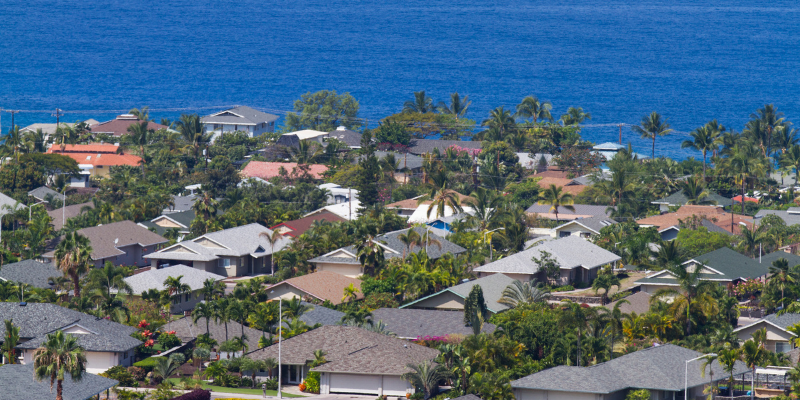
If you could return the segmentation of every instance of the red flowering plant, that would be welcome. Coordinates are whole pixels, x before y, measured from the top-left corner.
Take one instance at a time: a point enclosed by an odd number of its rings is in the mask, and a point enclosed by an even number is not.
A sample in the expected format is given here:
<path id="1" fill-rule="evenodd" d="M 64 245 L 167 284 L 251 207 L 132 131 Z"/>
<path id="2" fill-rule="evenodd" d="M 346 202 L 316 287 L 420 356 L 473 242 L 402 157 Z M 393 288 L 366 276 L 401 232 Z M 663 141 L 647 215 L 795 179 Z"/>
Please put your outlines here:
<path id="1" fill-rule="evenodd" d="M 740 282 L 732 287 L 732 291 L 735 296 L 741 299 L 743 298 L 746 299 L 752 298 L 759 293 L 764 289 L 764 282 L 758 279 L 749 279 L 744 281 Z"/>
<path id="2" fill-rule="evenodd" d="M 137 326 L 138 328 L 142 329 L 146 328 L 150 325 L 145 319 L 141 320 Z"/>

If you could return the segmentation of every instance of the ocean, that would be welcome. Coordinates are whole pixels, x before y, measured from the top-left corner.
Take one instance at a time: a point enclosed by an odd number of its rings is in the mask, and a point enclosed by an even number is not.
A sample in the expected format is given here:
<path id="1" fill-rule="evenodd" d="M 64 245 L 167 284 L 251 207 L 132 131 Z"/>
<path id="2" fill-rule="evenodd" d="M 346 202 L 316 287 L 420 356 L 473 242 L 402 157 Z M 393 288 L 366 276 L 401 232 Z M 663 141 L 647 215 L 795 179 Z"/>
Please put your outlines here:
<path id="1" fill-rule="evenodd" d="M 436 101 L 448 99 L 451 91 L 469 95 L 472 102 L 467 117 L 480 122 L 494 106 L 514 107 L 526 94 L 552 101 L 556 117 L 576 105 L 593 115 L 583 130 L 584 137 L 597 143 L 618 140 L 618 123 L 637 124 L 644 115 L 656 110 L 668 118 L 676 133 L 658 140 L 656 154 L 679 158 L 700 154 L 679 149 L 688 132 L 715 117 L 723 124 L 740 131 L 752 112 L 766 103 L 773 103 L 791 119 L 800 117 L 800 45 L 800 4 L 792 1 L 638 1 L 575 0 L 565 1 L 315 0 L 273 1 L 256 0 L 84 1 L 1 0 L 0 5 L 0 108 L 27 111 L 16 115 L 17 125 L 56 121 L 48 110 L 59 108 L 69 111 L 62 120 L 111 119 L 122 110 L 149 105 L 155 118 L 174 118 L 183 111 L 207 114 L 221 106 L 243 104 L 283 115 L 303 93 L 325 89 L 351 93 L 361 104 L 360 115 L 373 124 L 385 116 L 399 111 L 415 90 L 425 90 Z M 649 143 L 624 127 L 622 140 L 649 155 Z M 3 131 L 10 125 L 10 114 L 2 112 Z"/>

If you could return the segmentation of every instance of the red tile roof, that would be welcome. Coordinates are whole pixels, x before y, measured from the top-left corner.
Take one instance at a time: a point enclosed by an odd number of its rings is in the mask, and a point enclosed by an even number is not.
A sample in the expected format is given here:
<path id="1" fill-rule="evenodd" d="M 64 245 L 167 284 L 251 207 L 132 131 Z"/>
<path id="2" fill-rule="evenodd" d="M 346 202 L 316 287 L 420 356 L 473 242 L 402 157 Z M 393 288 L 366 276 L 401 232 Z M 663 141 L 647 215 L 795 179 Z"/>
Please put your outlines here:
<path id="1" fill-rule="evenodd" d="M 104 133 L 116 136 L 121 136 L 128 133 L 128 127 L 133 124 L 141 122 L 138 118 L 132 117 L 127 118 L 121 115 L 116 118 L 116 119 L 91 126 L 90 129 L 93 133 Z M 148 125 L 148 128 L 153 130 L 168 129 L 169 127 L 150 121 Z"/>
<path id="2" fill-rule="evenodd" d="M 686 220 L 694 215 L 707 220 L 711 222 L 715 225 L 729 232 L 736 233 L 740 233 L 740 223 L 743 223 L 751 229 L 753 225 L 753 218 L 734 213 L 733 218 L 734 228 L 731 232 L 731 214 L 726 212 L 717 206 L 689 205 L 684 205 L 675 212 L 648 217 L 636 221 L 640 225 L 653 226 L 660 230 L 673 226 L 679 226 L 679 220 Z"/>
<path id="3" fill-rule="evenodd" d="M 323 210 L 322 212 L 292 221 L 287 221 L 269 228 L 273 231 L 282 226 L 286 227 L 291 230 L 283 234 L 284 236 L 297 237 L 306 232 L 316 221 L 339 222 L 346 222 L 347 220 L 327 210 Z"/>
<path id="4" fill-rule="evenodd" d="M 52 145 L 47 151 L 47 153 L 109 153 L 113 154 L 118 152 L 120 146 L 112 144 L 106 144 L 95 143 L 91 144 L 66 144 L 63 151 L 59 144 Z"/>
<path id="5" fill-rule="evenodd" d="M 756 198 L 749 197 L 745 196 L 745 201 L 748 202 L 758 203 L 759 200 Z M 741 203 L 742 196 L 741 195 L 737 195 L 732 198 L 733 201 L 736 202 Z"/>
<path id="6" fill-rule="evenodd" d="M 582 192 L 588 186 L 577 184 L 574 180 L 566 178 L 545 177 L 540 179 L 537 183 L 540 188 L 547 188 L 551 185 L 562 188 L 562 192 L 569 193 L 576 196 Z M 532 177 L 536 177 L 539 175 L 535 175 Z"/>
<path id="7" fill-rule="evenodd" d="M 241 172 L 244 177 L 249 178 L 258 178 L 266 180 L 280 176 L 280 168 L 283 167 L 290 175 L 297 168 L 298 164 L 294 163 L 264 162 L 260 161 L 250 161 Z M 322 174 L 328 170 L 328 167 L 324 165 L 313 164 L 309 164 L 309 174 L 316 179 L 322 179 Z"/>
<path id="8" fill-rule="evenodd" d="M 140 157 L 134 155 L 116 154 L 100 154 L 94 153 L 90 154 L 86 153 L 62 153 L 63 155 L 71 157 L 79 164 L 98 166 L 119 166 L 123 165 L 134 166 L 139 166 L 141 161 Z"/>

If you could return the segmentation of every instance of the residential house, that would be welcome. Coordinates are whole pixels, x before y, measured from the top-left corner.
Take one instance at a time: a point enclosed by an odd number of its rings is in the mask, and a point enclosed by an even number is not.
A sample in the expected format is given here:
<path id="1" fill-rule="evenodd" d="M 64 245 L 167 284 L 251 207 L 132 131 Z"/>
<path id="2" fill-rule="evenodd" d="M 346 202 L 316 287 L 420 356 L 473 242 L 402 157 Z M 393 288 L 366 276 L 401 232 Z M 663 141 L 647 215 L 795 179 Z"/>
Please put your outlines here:
<path id="1" fill-rule="evenodd" d="M 761 329 L 766 329 L 767 334 L 765 346 L 767 350 L 780 353 L 786 353 L 796 347 L 792 343 L 798 336 L 789 330 L 790 327 L 800 323 L 800 314 L 794 314 L 788 313 L 783 315 L 771 314 L 749 324 L 739 327 L 733 331 L 742 342 L 752 338 L 754 332 Z"/>
<path id="2" fill-rule="evenodd" d="M 247 133 L 249 137 L 255 137 L 267 132 L 273 132 L 278 118 L 279 116 L 259 111 L 247 106 L 238 106 L 200 118 L 206 129 L 206 133 L 213 134 L 212 140 L 216 140 L 219 135 L 223 133 L 243 132 Z"/>
<path id="3" fill-rule="evenodd" d="M 0 400 L 39 399 L 50 399 L 56 397 L 49 379 L 37 380 L 35 377 L 33 364 L 29 363 L 24 365 L 20 364 L 4 365 L 0 370 L 0 381 L 5 383 L 0 391 Z M 100 397 L 103 393 L 116 386 L 119 382 L 115 380 L 89 373 L 82 373 L 80 381 L 73 380 L 70 374 L 66 374 L 62 382 L 62 390 L 60 394 L 64 400 L 86 400 Z"/>
<path id="4" fill-rule="evenodd" d="M 800 256 L 782 251 L 775 251 L 769 254 L 759 255 L 755 257 L 755 261 L 768 266 L 772 266 L 774 261 L 776 261 L 779 259 L 784 259 L 787 261 L 790 268 L 800 264 Z"/>
<path id="5" fill-rule="evenodd" d="M 249 350 L 259 349 L 258 342 L 262 336 L 266 337 L 270 336 L 269 332 L 265 332 L 243 325 L 238 322 L 233 320 L 226 322 L 217 321 L 213 319 L 199 318 L 195 324 L 192 316 L 186 316 L 163 325 L 160 329 L 162 331 L 175 331 L 175 335 L 185 344 L 197 339 L 197 337 L 203 334 L 207 334 L 220 345 L 226 341 L 235 337 L 241 337 L 243 332 L 246 337 L 245 342 Z M 228 357 L 223 352 L 222 357 Z"/>
<path id="6" fill-rule="evenodd" d="M 67 220 L 74 218 L 84 213 L 85 209 L 94 209 L 94 202 L 87 202 L 68 206 L 64 206 L 51 210 L 47 211 L 48 216 L 52 219 L 52 224 L 56 232 L 62 229 Z"/>
<path id="7" fill-rule="evenodd" d="M 750 217 L 725 212 L 720 206 L 690 205 L 684 205 L 674 212 L 662 214 L 641 219 L 636 221 L 641 227 L 655 227 L 661 235 L 662 240 L 672 240 L 676 238 L 681 228 L 681 221 L 687 224 L 694 224 L 693 219 L 701 226 L 703 226 L 712 231 L 721 232 L 726 232 L 729 234 L 738 234 L 741 230 L 742 225 L 752 228 L 754 220 Z"/>
<path id="8" fill-rule="evenodd" d="M 54 286 L 49 283 L 54 279 L 64 275 L 53 263 L 44 263 L 33 260 L 23 260 L 18 262 L 3 265 L 0 269 L 0 281 L 5 281 L 12 282 L 18 285 L 23 284 L 37 288 L 52 289 Z"/>
<path id="9" fill-rule="evenodd" d="M 558 220 L 571 220 L 580 218 L 601 217 L 608 217 L 613 209 L 613 207 L 595 205 L 573 204 L 574 211 L 567 209 L 562 206 L 558 206 Z M 551 209 L 551 205 L 543 204 L 532 204 L 525 212 L 529 214 L 536 214 L 538 217 L 555 220 L 556 219 L 555 214 Z"/>
<path id="10" fill-rule="evenodd" d="M 393 155 L 397 164 L 395 171 L 394 177 L 397 182 L 407 183 L 409 178 L 418 177 L 422 176 L 422 172 L 423 158 L 419 156 L 405 152 L 405 153 L 390 151 L 375 151 L 374 154 L 380 161 L 389 155 Z M 361 155 L 354 158 L 352 162 L 358 164 L 365 156 Z"/>
<path id="11" fill-rule="evenodd" d="M 0 216 L 7 214 L 12 213 L 16 210 L 26 208 L 26 206 L 20 202 L 0 192 Z"/>
<path id="12" fill-rule="evenodd" d="M 800 207 L 791 207 L 786 210 L 769 210 L 763 209 L 758 211 L 754 217 L 754 221 L 755 225 L 759 225 L 764 217 L 768 215 L 774 215 L 780 218 L 789 226 L 800 224 Z"/>
<path id="13" fill-rule="evenodd" d="M 304 218 L 321 214 L 332 213 L 348 221 L 357 219 L 360 215 L 359 210 L 361 206 L 360 202 L 356 199 L 355 200 L 342 203 L 328 205 L 304 215 Z"/>
<path id="14" fill-rule="evenodd" d="M 178 235 L 177 240 L 181 240 L 187 235 L 191 234 L 191 226 L 192 222 L 195 218 L 195 211 L 192 209 L 188 209 L 190 210 L 163 214 L 151 220 L 138 223 L 137 224 L 162 236 L 164 236 L 169 229 L 177 229 Z"/>
<path id="15" fill-rule="evenodd" d="M 329 133 L 320 131 L 307 129 L 309 130 L 303 130 L 286 133 L 280 136 L 276 142 L 277 145 L 295 148 L 299 148 L 300 142 L 305 141 L 315 142 L 321 146 L 324 145 Z"/>
<path id="16" fill-rule="evenodd" d="M 601 229 L 607 226 L 613 225 L 617 223 L 614 219 L 603 216 L 574 219 L 559 226 L 553 229 L 553 233 L 552 236 L 560 238 L 570 236 L 577 236 L 583 238 L 587 238 L 599 234 Z"/>
<path id="17" fill-rule="evenodd" d="M 493 313 L 498 313 L 507 310 L 509 307 L 498 302 L 502 295 L 502 293 L 508 286 L 513 284 L 514 279 L 503 274 L 493 274 L 444 289 L 441 291 L 404 305 L 399 308 L 404 309 L 427 309 L 463 311 L 465 302 L 475 284 L 481 287 L 486 304 L 488 310 Z"/>
<path id="18" fill-rule="evenodd" d="M 693 258 L 683 263 L 690 270 L 701 268 L 700 280 L 706 280 L 715 282 L 726 287 L 730 287 L 744 280 L 758 278 L 766 278 L 769 274 L 769 268 L 771 264 L 761 263 L 726 247 Z M 654 294 L 661 289 L 675 289 L 679 286 L 675 276 L 669 270 L 661 270 L 637 281 L 636 285 L 643 291 Z"/>
<path id="19" fill-rule="evenodd" d="M 559 266 L 560 270 L 558 284 L 572 284 L 578 282 L 588 283 L 594 280 L 601 268 L 606 265 L 614 265 L 622 258 L 578 236 L 568 236 L 559 239 L 542 241 L 538 245 L 474 269 L 472 271 L 482 277 L 500 273 L 523 282 L 535 280 L 544 282 L 551 280 L 532 258 L 540 259 L 549 253 Z"/>
<path id="20" fill-rule="evenodd" d="M 142 160 L 139 156 L 124 154 L 118 145 L 108 144 L 77 144 L 75 145 L 66 145 L 62 151 L 61 145 L 54 145 L 49 148 L 47 153 L 61 154 L 72 158 L 77 162 L 80 169 L 80 177 L 72 177 L 70 181 L 70 186 L 77 187 L 84 187 L 88 186 L 90 177 L 108 178 L 111 167 L 120 166 L 139 166 Z"/>
<path id="21" fill-rule="evenodd" d="M 85 349 L 87 361 L 87 371 L 91 373 L 101 373 L 114 366 L 131 366 L 134 361 L 135 350 L 142 342 L 130 336 L 138 329 L 132 327 L 49 303 L 24 303 L 0 302 L 0 320 L 13 320 L 14 325 L 20 328 L 20 343 L 16 348 L 20 350 L 20 360 L 22 364 L 31 364 L 34 350 L 44 342 L 47 334 L 60 330 L 75 336 L 80 346 Z M 0 340 L 5 336 L 5 326 L 0 325 Z"/>
<path id="22" fill-rule="evenodd" d="M 92 249 L 92 261 L 95 268 L 102 268 L 107 260 L 117 266 L 124 265 L 138 267 L 147 265 L 146 256 L 158 250 L 160 246 L 169 242 L 165 238 L 142 227 L 131 221 L 122 221 L 98 226 L 80 229 L 77 233 L 89 239 Z M 55 250 L 44 253 L 41 257 L 49 262 L 53 262 L 55 257 Z"/>
<path id="23" fill-rule="evenodd" d="M 460 335 L 467 336 L 473 334 L 472 328 L 464 323 L 464 311 L 430 309 L 398 308 L 381 308 L 372 311 L 372 320 L 375 324 L 380 320 L 386 325 L 386 329 L 402 339 L 413 340 L 426 337 L 443 337 L 449 335 Z M 482 328 L 482 332 L 490 334 L 496 330 L 496 326 L 486 322 Z"/>
<path id="24" fill-rule="evenodd" d="M 406 396 L 414 391 L 413 386 L 401 378 L 403 374 L 410 371 L 408 364 L 418 364 L 431 361 L 439 354 L 438 350 L 419 345 L 383 334 L 368 331 L 358 327 L 329 325 L 283 340 L 281 346 L 282 380 L 288 384 L 300 384 L 310 371 L 321 373 L 320 386 L 321 394 L 343 393 L 354 394 L 367 394 L 381 396 Z M 261 360 L 278 357 L 278 346 L 274 345 L 248 353 L 248 357 L 257 360 Z M 327 363 L 313 368 L 308 367 L 309 362 L 315 360 L 314 353 L 315 349 L 325 351 Z"/>
<path id="25" fill-rule="evenodd" d="M 409 199 L 403 200 L 388 204 L 384 208 L 394 210 L 401 216 L 408 217 L 410 222 L 423 222 L 427 223 L 433 221 L 427 217 L 428 207 L 434 202 L 431 200 L 419 201 L 424 195 L 420 195 Z M 475 200 L 471 197 L 455 192 L 463 208 L 467 210 L 473 210 L 467 205 L 467 200 Z M 445 208 L 445 216 L 453 215 L 453 209 L 447 205 Z M 430 215 L 435 218 L 437 214 L 435 205 Z"/>
<path id="26" fill-rule="evenodd" d="M 184 264 L 197 269 L 228 277 L 263 274 L 271 272 L 271 260 L 273 252 L 273 246 L 260 234 L 272 235 L 272 231 L 256 223 L 246 225 L 205 234 L 194 239 L 182 241 L 159 251 L 146 256 L 153 267 L 160 266 Z M 292 239 L 284 237 L 274 245 L 274 252 L 278 251 L 290 243 Z"/>
<path id="27" fill-rule="evenodd" d="M 464 221 L 472 215 L 474 215 L 474 210 L 469 209 L 468 212 L 464 212 L 453 215 L 433 218 L 426 224 L 431 227 L 433 232 L 440 236 L 444 236 L 453 231 L 453 226 L 455 223 Z"/>
<path id="28" fill-rule="evenodd" d="M 350 130 L 343 126 L 339 126 L 335 131 L 328 132 L 327 138 L 331 139 L 335 139 L 341 141 L 351 149 L 361 149 L 361 142 L 362 134 L 354 131 Z"/>
<path id="29" fill-rule="evenodd" d="M 650 400 L 672 400 L 683 397 L 694 399 L 704 397 L 703 389 L 705 385 L 715 381 L 726 380 L 730 375 L 717 360 L 710 365 L 713 375 L 707 370 L 702 374 L 700 366 L 703 361 L 697 361 L 687 367 L 689 361 L 704 356 L 699 352 L 670 344 L 664 344 L 630 353 L 606 362 L 587 367 L 571 366 L 559 366 L 547 369 L 511 382 L 515 399 L 520 400 L 618 400 L 625 399 L 629 391 L 643 389 L 650 391 Z M 733 376 L 740 376 L 749 371 L 748 367 L 741 361 L 736 361 Z M 688 393 L 684 393 L 685 387 L 689 389 Z"/>
<path id="30" fill-rule="evenodd" d="M 208 280 L 219 281 L 226 278 L 223 276 L 204 271 L 199 271 L 185 265 L 175 265 L 169 267 L 158 269 L 152 269 L 124 278 L 124 281 L 131 287 L 133 296 L 139 297 L 144 293 L 152 289 L 163 291 L 167 289 L 164 283 L 168 278 L 176 278 L 181 277 L 181 283 L 188 285 L 190 291 L 174 297 L 170 309 L 172 313 L 179 313 L 192 310 L 200 301 L 204 300 L 204 296 L 201 292 L 204 286 L 204 282 Z"/>
<path id="31" fill-rule="evenodd" d="M 361 288 L 361 280 L 325 270 L 320 270 L 309 274 L 303 275 L 288 279 L 270 286 L 267 289 L 270 299 L 287 299 L 298 298 L 306 300 L 313 300 L 321 302 L 328 301 L 335 305 L 338 305 L 345 302 L 344 294 L 346 289 L 351 285 L 357 289 L 355 296 L 356 301 L 364 298 Z"/>
<path id="32" fill-rule="evenodd" d="M 137 116 L 130 114 L 122 114 L 112 120 L 92 125 L 89 128 L 92 133 L 97 134 L 105 134 L 117 137 L 119 137 L 129 133 L 128 128 L 134 124 L 138 124 L 142 122 Z M 156 130 L 167 129 L 170 127 L 150 121 L 148 123 L 148 129 Z"/>
<path id="33" fill-rule="evenodd" d="M 690 205 L 690 200 L 683 190 L 680 190 L 664 198 L 653 201 L 651 204 L 655 204 L 660 206 L 660 212 L 669 212 L 671 207 L 680 207 L 686 205 Z M 694 205 L 714 205 L 722 207 L 731 205 L 731 199 L 722 196 L 713 191 L 709 191 L 709 195 L 698 200 L 694 203 L 700 203 Z"/>
<path id="34" fill-rule="evenodd" d="M 350 188 L 345 188 L 340 185 L 333 183 L 325 183 L 318 186 L 321 189 L 328 191 L 328 195 L 327 204 L 338 204 L 348 202 L 352 200 L 357 200 L 358 196 L 358 190 Z"/>
<path id="35" fill-rule="evenodd" d="M 573 196 L 577 196 L 585 190 L 587 186 L 581 184 L 574 179 L 543 176 L 537 183 L 540 188 L 546 189 L 553 185 L 561 189 L 562 193 L 567 193 Z M 536 177 L 542 174 L 538 174 L 533 176 Z M 550 171 L 545 171 L 544 174 Z"/>
<path id="36" fill-rule="evenodd" d="M 272 162 L 250 161 L 241 172 L 243 179 L 252 178 L 259 178 L 264 180 L 268 180 L 281 176 L 281 172 L 285 172 L 289 177 L 295 177 L 303 176 L 307 172 L 309 177 L 316 180 L 322 180 L 324 173 L 328 171 L 328 166 L 317 164 L 308 164 L 298 167 L 298 163 L 286 162 Z"/>
<path id="37" fill-rule="evenodd" d="M 321 223 L 326 222 L 330 223 L 345 222 L 348 220 L 338 215 L 326 210 L 324 210 L 318 213 L 292 221 L 287 221 L 276 225 L 270 228 L 272 230 L 276 230 L 285 236 L 297 238 L 311 228 L 317 222 Z"/>
<path id="38" fill-rule="evenodd" d="M 627 149 L 627 146 L 617 143 L 611 142 L 607 142 L 597 145 L 593 146 L 594 152 L 603 156 L 607 160 L 611 160 L 622 150 Z M 633 152 L 633 154 L 638 160 L 642 160 L 650 158 L 649 156 L 642 154 Z"/>
<path id="39" fill-rule="evenodd" d="M 53 198 L 62 202 L 65 200 L 65 196 L 52 189 L 51 189 L 46 186 L 42 186 L 28 192 L 28 195 L 34 198 L 38 202 L 44 202 L 42 201 L 50 202 Z"/>
<path id="40" fill-rule="evenodd" d="M 455 146 L 470 150 L 482 150 L 482 142 L 478 141 L 443 140 L 429 139 L 412 139 L 409 144 L 408 148 L 408 152 L 412 154 L 419 155 L 430 153 L 436 148 L 442 155 L 448 147 Z"/>
<path id="41" fill-rule="evenodd" d="M 384 259 L 402 258 L 411 253 L 416 253 L 427 247 L 427 254 L 430 259 L 437 259 L 447 254 L 457 255 L 466 252 L 465 249 L 434 234 L 430 234 L 431 243 L 425 246 L 408 249 L 404 243 L 400 241 L 399 236 L 407 233 L 410 229 L 405 229 L 378 236 L 375 240 L 384 250 Z M 348 246 L 309 260 L 315 267 L 317 271 L 332 271 L 353 278 L 357 278 L 363 274 L 363 268 L 357 256 L 356 246 Z M 422 228 L 412 228 L 422 236 L 426 234 L 426 230 Z"/>
<path id="42" fill-rule="evenodd" d="M 40 129 L 44 135 L 44 138 L 46 142 L 56 133 L 58 125 L 55 123 L 35 123 L 20 129 L 20 133 L 24 134 L 31 133 L 35 133 Z M 99 121 L 92 119 L 88 119 L 83 122 L 89 127 L 99 124 Z M 60 126 L 65 127 L 74 128 L 76 124 L 72 123 L 60 122 Z"/>

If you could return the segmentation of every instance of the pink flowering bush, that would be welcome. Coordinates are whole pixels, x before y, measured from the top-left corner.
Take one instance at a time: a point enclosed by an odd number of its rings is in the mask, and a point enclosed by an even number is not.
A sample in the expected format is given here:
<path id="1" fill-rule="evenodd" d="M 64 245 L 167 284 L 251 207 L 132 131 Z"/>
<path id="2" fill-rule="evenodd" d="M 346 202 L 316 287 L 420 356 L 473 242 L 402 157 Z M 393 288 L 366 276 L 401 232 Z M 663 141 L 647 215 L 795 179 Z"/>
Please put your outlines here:
<path id="1" fill-rule="evenodd" d="M 764 287 L 764 282 L 758 279 L 748 279 L 748 280 L 740 282 L 731 288 L 735 296 L 742 298 L 749 298 L 762 291 Z"/>

